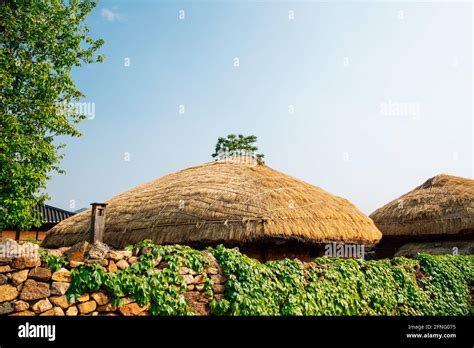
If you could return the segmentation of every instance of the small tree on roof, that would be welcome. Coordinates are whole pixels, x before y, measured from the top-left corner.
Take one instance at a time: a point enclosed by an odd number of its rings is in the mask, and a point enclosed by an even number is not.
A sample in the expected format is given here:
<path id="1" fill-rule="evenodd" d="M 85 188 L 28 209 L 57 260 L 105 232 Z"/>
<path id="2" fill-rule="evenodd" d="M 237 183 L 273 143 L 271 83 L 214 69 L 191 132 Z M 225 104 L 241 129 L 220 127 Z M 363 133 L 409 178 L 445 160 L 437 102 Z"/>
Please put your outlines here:
<path id="1" fill-rule="evenodd" d="M 222 137 L 219 137 L 215 148 L 215 152 L 211 156 L 219 160 L 235 156 L 249 156 L 255 158 L 259 164 L 263 164 L 264 155 L 260 153 L 257 153 L 258 149 L 255 145 L 257 138 L 255 135 L 245 136 L 241 134 L 237 135 L 233 134 L 229 134 L 226 138 Z"/>

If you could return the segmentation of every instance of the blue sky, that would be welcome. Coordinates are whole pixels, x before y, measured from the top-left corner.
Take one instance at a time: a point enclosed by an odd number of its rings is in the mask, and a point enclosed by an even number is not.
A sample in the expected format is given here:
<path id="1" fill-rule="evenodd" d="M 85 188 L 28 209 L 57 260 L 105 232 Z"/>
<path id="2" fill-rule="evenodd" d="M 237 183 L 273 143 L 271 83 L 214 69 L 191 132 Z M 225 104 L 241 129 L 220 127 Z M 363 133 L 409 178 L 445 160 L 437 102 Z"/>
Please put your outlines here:
<path id="1" fill-rule="evenodd" d="M 439 173 L 473 177 L 472 61 L 472 3 L 350 2 L 326 3 L 317 2 L 191 1 L 101 1 L 88 19 L 92 37 L 104 39 L 105 62 L 77 69 L 73 76 L 87 103 L 94 103 L 95 117 L 79 124 L 84 136 L 76 139 L 62 139 L 67 145 L 61 166 L 68 172 L 64 175 L 54 174 L 47 188 L 53 205 L 70 210 L 86 207 L 92 202 L 106 200 L 141 183 L 189 166 L 210 161 L 217 137 L 231 133 L 255 134 L 268 165 L 350 200 L 367 214 Z"/>

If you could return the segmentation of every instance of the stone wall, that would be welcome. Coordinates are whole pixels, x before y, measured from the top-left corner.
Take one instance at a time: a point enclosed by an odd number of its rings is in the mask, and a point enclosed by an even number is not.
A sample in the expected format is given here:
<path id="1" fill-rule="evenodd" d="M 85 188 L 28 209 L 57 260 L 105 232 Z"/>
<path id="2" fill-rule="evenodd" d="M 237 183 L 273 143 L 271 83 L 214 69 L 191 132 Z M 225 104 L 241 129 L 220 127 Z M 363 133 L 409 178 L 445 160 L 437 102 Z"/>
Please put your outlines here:
<path id="1" fill-rule="evenodd" d="M 49 254 L 68 257 L 69 266 L 52 272 L 47 264 L 40 258 L 38 245 L 6 239 L 0 241 L 0 315 L 23 316 L 47 316 L 106 315 L 110 316 L 123 315 L 149 315 L 149 305 L 140 306 L 133 298 L 122 297 L 123 306 L 117 307 L 111 304 L 111 298 L 104 292 L 86 293 L 72 301 L 65 295 L 71 284 L 71 270 L 85 263 L 97 263 L 105 267 L 109 273 L 125 269 L 138 261 L 138 253 L 122 250 L 112 250 L 103 244 L 96 244 L 92 245 L 86 242 L 67 248 L 47 250 Z M 196 315 L 209 315 L 209 299 L 204 293 L 204 277 L 191 269 L 182 266 L 178 272 L 185 278 L 187 285 L 187 291 L 183 294 L 189 306 Z M 213 282 L 214 297 L 218 299 L 223 297 L 225 278 L 219 265 L 211 254 L 205 254 L 210 261 L 209 265 L 205 267 L 204 271 Z M 166 267 L 166 262 L 162 261 L 154 267 L 159 270 Z"/>

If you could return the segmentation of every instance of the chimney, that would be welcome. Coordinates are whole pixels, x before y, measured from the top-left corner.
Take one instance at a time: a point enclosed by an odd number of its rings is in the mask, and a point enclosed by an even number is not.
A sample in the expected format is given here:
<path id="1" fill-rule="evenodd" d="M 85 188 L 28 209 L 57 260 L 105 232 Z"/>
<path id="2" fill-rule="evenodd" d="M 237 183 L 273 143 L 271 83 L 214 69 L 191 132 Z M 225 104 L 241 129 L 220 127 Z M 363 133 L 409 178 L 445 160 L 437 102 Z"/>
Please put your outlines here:
<path id="1" fill-rule="evenodd" d="M 91 218 L 91 223 L 89 243 L 93 243 L 98 242 L 103 242 L 103 239 L 105 227 L 105 219 L 106 203 L 91 203 L 92 207 Z"/>

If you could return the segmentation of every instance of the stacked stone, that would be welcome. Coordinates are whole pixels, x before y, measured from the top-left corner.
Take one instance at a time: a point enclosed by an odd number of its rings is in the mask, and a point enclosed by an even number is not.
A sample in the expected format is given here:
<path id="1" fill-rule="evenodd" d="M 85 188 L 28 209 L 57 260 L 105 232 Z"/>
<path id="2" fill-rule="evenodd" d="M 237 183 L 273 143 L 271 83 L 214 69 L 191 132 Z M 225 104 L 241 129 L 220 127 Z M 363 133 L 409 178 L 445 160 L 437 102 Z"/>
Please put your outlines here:
<path id="1" fill-rule="evenodd" d="M 80 243 L 70 248 L 63 248 L 46 251 L 56 256 L 66 256 L 70 263 L 68 267 L 52 272 L 45 263 L 40 260 L 36 245 L 29 243 L 19 244 L 12 240 L 0 241 L 0 247 L 6 243 L 10 246 L 15 245 L 18 250 L 28 248 L 37 251 L 24 256 L 0 257 L 0 315 L 27 316 L 41 315 L 46 316 L 107 315 L 111 316 L 116 315 L 132 316 L 137 315 L 150 315 L 149 310 L 150 305 L 141 306 L 133 299 L 129 297 L 122 297 L 122 307 L 112 306 L 110 296 L 103 292 L 84 294 L 74 299 L 70 299 L 65 295 L 71 284 L 71 270 L 83 264 L 97 263 L 105 267 L 108 272 L 114 272 L 125 269 L 138 261 L 138 256 L 147 252 L 146 248 L 133 252 L 112 250 L 104 244 L 90 244 L 86 242 Z M 178 273 L 184 277 L 187 284 L 187 291 L 183 294 L 193 312 L 198 315 L 210 315 L 209 305 L 210 299 L 205 293 L 204 287 L 207 278 L 212 279 L 214 296 L 218 300 L 223 298 L 225 278 L 220 267 L 212 254 L 204 253 L 210 262 L 205 266 L 204 275 L 186 267 L 181 267 Z M 158 258 L 155 263 L 155 267 L 158 272 L 168 266 L 166 262 Z M 23 256 L 28 253 L 16 253 Z"/>
<path id="2" fill-rule="evenodd" d="M 70 282 L 70 273 L 68 270 L 61 270 L 53 274 L 47 266 L 41 263 L 38 251 L 38 246 L 30 243 L 25 243 L 19 244 L 12 240 L 6 240 L 1 245 L 2 256 L 0 259 L 0 314 L 8 314 L 18 316 L 49 315 L 64 315 L 64 311 L 61 307 L 53 305 L 50 301 L 50 297 L 62 291 L 65 293 Z M 65 271 L 69 276 L 66 283 L 64 277 Z M 66 289 L 61 284 L 67 284 Z M 57 282 L 58 287 L 54 286 Z"/>
<path id="3" fill-rule="evenodd" d="M 179 274 L 183 276 L 187 284 L 187 290 L 184 294 L 185 299 L 190 307 L 196 315 L 210 315 L 209 303 L 211 299 L 205 293 L 205 288 L 206 278 L 210 278 L 213 284 L 212 289 L 214 294 L 214 298 L 218 299 L 218 300 L 223 298 L 225 278 L 222 274 L 222 270 L 213 255 L 209 253 L 203 254 L 210 260 L 209 264 L 204 267 L 204 273 L 207 275 L 199 274 L 190 268 L 184 267 L 180 267 Z"/>

